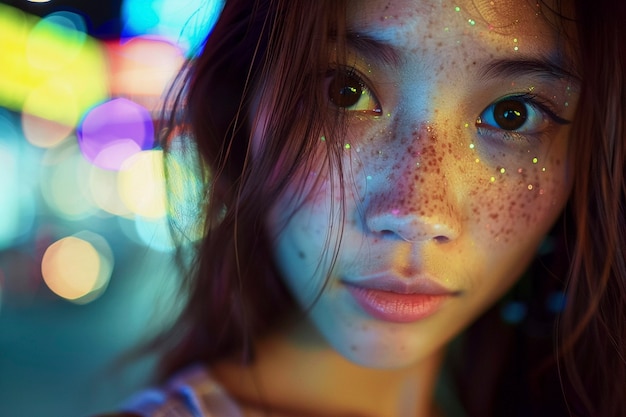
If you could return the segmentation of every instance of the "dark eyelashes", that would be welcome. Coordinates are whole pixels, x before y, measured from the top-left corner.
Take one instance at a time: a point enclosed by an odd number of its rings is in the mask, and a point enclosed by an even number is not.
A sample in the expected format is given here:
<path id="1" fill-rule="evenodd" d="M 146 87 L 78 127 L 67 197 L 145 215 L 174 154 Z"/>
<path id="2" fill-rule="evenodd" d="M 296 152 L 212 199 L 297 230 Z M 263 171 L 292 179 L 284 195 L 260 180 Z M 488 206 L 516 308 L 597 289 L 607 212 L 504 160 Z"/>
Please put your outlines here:
<path id="1" fill-rule="evenodd" d="M 557 115 L 552 108 L 548 101 L 534 94 L 530 93 L 526 93 L 524 94 L 511 97 L 513 97 L 521 99 L 536 107 L 544 113 L 555 123 L 561 125 L 567 125 L 572 122 Z"/>

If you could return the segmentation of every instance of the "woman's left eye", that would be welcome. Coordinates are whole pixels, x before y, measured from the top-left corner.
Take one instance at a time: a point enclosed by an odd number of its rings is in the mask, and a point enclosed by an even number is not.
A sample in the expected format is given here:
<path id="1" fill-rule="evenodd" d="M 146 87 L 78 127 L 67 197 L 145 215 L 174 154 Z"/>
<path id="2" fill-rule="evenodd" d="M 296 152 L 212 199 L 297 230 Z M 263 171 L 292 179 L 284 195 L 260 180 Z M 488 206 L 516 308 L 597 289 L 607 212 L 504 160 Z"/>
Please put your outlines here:
<path id="1" fill-rule="evenodd" d="M 529 94 L 523 94 L 504 97 L 489 105 L 479 116 L 476 121 L 476 125 L 479 130 L 479 134 L 497 136 L 507 140 L 531 136 L 542 133 L 552 123 L 563 125 L 570 122 L 556 115 L 550 105 L 533 95 Z"/>
<path id="2" fill-rule="evenodd" d="M 495 102 L 490 105 L 481 113 L 477 119 L 476 124 L 479 127 L 503 130 L 508 132 L 527 133 L 535 133 L 542 130 L 550 121 L 548 111 L 540 105 L 531 101 L 527 96 L 509 96 Z"/>
<path id="3" fill-rule="evenodd" d="M 382 113 L 382 109 L 377 98 L 363 80 L 356 74 L 354 70 L 341 69 L 331 71 L 327 79 L 327 89 L 328 99 L 334 106 L 347 111 L 355 111 L 377 115 Z"/>

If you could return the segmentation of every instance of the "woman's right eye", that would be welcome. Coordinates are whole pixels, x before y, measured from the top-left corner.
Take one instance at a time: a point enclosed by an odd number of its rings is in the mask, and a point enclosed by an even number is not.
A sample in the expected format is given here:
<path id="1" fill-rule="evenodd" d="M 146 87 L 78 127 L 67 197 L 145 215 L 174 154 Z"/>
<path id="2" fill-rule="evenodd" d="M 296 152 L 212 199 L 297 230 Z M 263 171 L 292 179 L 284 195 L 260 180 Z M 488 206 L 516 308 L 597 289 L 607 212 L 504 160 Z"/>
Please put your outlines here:
<path id="1" fill-rule="evenodd" d="M 329 75 L 327 84 L 328 86 L 328 95 L 329 101 L 337 107 L 347 111 L 353 111 L 378 115 L 382 113 L 382 109 L 377 99 L 359 76 L 352 70 L 333 70 Z"/>

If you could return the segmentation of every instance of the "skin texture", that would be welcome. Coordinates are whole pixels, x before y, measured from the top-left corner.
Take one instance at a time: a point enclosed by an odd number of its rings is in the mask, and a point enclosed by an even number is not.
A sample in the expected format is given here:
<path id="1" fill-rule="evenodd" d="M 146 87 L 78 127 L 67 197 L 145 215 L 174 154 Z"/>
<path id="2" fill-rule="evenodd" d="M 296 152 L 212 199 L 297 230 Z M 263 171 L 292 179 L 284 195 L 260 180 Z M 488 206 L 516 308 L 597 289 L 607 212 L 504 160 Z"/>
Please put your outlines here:
<path id="1" fill-rule="evenodd" d="M 444 346 L 505 292 L 526 268 L 541 241 L 564 207 L 571 187 L 568 157 L 568 126 L 556 121 L 573 117 L 576 104 L 576 86 L 572 80 L 546 71 L 512 71 L 488 70 L 494 60 L 551 60 L 565 67 L 559 52 L 565 50 L 537 6 L 526 2 L 402 1 L 354 1 L 349 4 L 349 28 L 363 39 L 377 39 L 376 48 L 358 47 L 348 50 L 349 71 L 362 79 L 364 93 L 354 106 L 329 110 L 347 112 L 347 135 L 343 140 L 344 187 L 345 199 L 342 203 L 340 178 L 329 174 L 325 160 L 326 145 L 320 140 L 318 170 L 299 174 L 306 184 L 304 195 L 295 184 L 274 208 L 268 225 L 275 242 L 276 261 L 285 282 L 309 318 L 295 327 L 281 332 L 259 345 L 259 357 L 252 369 L 264 383 L 268 401 L 295 410 L 308 398 L 307 410 L 368 415 L 389 416 L 430 414 L 431 394 Z M 435 282 L 452 295 L 431 315 L 415 322 L 398 323 L 376 318 L 359 306 L 346 287 L 380 275 L 402 282 Z M 506 132 L 493 123 L 493 104 L 509 95 L 524 96 L 529 119 L 517 132 Z M 278 370 L 290 363 L 294 375 L 304 375 L 296 387 Z M 215 368 L 225 384 L 234 386 L 226 371 Z M 253 392 L 236 386 L 241 398 L 254 398 Z M 335 265 L 331 262 L 332 249 L 341 240 Z M 339 238 L 342 205 L 345 215 L 343 235 Z M 316 363 L 311 368 L 297 363 Z"/>

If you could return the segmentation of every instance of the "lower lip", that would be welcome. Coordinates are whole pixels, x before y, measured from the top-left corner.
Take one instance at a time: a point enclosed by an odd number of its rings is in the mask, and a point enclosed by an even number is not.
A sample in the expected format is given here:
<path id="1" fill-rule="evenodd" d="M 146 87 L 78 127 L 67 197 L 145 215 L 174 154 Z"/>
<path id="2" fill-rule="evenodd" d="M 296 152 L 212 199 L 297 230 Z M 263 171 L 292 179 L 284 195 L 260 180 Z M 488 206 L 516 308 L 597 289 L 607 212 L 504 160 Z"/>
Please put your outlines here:
<path id="1" fill-rule="evenodd" d="M 347 285 L 348 290 L 362 309 L 374 318 L 389 322 L 404 323 L 408 323 L 415 322 L 430 316 L 437 312 L 443 303 L 452 296 L 448 294 L 404 294 Z"/>

